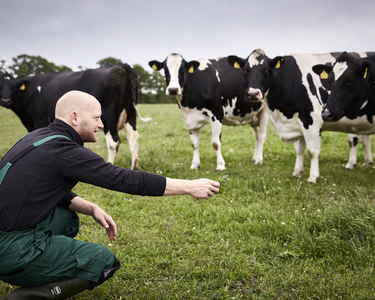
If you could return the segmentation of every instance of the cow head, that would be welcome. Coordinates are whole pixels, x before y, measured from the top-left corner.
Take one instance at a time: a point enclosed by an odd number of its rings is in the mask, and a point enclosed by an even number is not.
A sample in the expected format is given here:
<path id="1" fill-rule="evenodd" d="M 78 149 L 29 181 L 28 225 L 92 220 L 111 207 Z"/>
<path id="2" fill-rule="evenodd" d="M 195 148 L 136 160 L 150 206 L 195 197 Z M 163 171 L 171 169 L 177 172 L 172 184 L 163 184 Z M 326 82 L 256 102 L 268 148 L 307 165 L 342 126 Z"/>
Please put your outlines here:
<path id="1" fill-rule="evenodd" d="M 272 75 L 272 71 L 281 67 L 284 63 L 285 59 L 282 57 L 277 57 L 273 59 L 268 58 L 262 49 L 256 49 L 249 55 L 247 59 L 243 59 L 236 56 L 228 56 L 227 60 L 230 65 L 235 68 L 241 68 L 243 71 L 246 79 L 247 85 L 247 95 L 248 100 L 258 101 L 264 99 L 265 95 L 270 87 L 270 83 Z"/>
<path id="2" fill-rule="evenodd" d="M 193 73 L 199 66 L 199 62 L 196 61 L 186 62 L 180 54 L 175 54 L 173 53 L 168 56 L 164 62 L 160 62 L 155 60 L 148 63 L 153 70 L 158 71 L 164 69 L 167 86 L 166 91 L 166 95 L 174 96 L 181 95 L 186 81 L 187 73 Z"/>
<path id="3" fill-rule="evenodd" d="M 375 56 L 364 58 L 356 58 L 344 51 L 337 59 L 333 67 L 321 65 L 313 66 L 314 72 L 320 75 L 322 82 L 326 78 L 328 86 L 331 91 L 326 104 L 325 108 L 322 113 L 322 117 L 326 122 L 339 120 L 343 117 L 353 120 L 360 116 L 367 114 L 371 111 L 374 112 L 375 90 L 374 80 L 375 66 Z"/>
<path id="4" fill-rule="evenodd" d="M 17 86 L 17 83 L 13 76 L 7 73 L 6 73 L 0 76 L 0 105 L 5 107 L 8 108 L 12 107 L 13 103 L 12 98 L 14 98 L 14 94 L 16 90 Z"/>
<path id="5" fill-rule="evenodd" d="M 29 84 L 29 81 L 25 79 L 23 80 L 18 81 L 11 75 L 7 73 L 6 73 L 0 76 L 0 105 L 5 107 L 8 108 L 14 108 L 14 100 L 17 96 L 18 91 L 22 91 L 26 89 L 26 88 Z"/>

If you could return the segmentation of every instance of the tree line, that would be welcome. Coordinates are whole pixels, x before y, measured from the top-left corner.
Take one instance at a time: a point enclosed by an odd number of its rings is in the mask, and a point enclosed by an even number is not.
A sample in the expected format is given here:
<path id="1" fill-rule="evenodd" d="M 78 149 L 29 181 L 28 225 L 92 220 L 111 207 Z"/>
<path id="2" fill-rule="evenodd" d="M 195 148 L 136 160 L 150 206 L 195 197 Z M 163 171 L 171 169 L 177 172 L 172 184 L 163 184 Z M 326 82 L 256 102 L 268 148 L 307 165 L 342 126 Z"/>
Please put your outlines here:
<path id="1" fill-rule="evenodd" d="M 0 60 L 0 75 L 6 72 L 13 75 L 15 78 L 20 79 L 31 76 L 44 73 L 52 73 L 56 72 L 73 71 L 70 67 L 63 65 L 57 65 L 40 56 L 33 56 L 25 54 L 12 58 L 12 64 L 5 67 L 6 60 Z M 176 101 L 174 99 L 165 95 L 166 84 L 164 78 L 159 72 L 153 71 L 151 73 L 147 71 L 139 64 L 133 64 L 133 68 L 138 76 L 139 80 L 138 97 L 138 103 L 172 103 Z M 113 57 L 108 57 L 98 61 L 97 64 L 101 67 L 107 65 L 112 65 L 120 63 L 124 63 L 121 60 Z M 78 66 L 79 70 L 84 70 L 88 68 L 82 66 Z"/>

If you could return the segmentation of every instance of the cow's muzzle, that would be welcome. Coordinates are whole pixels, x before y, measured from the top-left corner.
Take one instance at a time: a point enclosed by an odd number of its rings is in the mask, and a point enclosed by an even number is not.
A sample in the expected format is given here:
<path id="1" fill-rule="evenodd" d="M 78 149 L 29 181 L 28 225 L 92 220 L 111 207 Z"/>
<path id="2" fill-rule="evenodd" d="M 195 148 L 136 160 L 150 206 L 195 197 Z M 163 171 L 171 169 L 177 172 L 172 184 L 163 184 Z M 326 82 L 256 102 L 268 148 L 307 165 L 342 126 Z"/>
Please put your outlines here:
<path id="1" fill-rule="evenodd" d="M 169 95 L 174 96 L 178 95 L 179 89 L 180 88 L 168 88 L 168 91 Z"/>
<path id="2" fill-rule="evenodd" d="M 261 91 L 258 89 L 250 88 L 248 91 L 248 92 L 247 96 L 249 101 L 258 101 L 262 99 L 263 97 Z"/>
<path id="3" fill-rule="evenodd" d="M 333 116 L 332 111 L 331 113 L 328 109 L 324 109 L 322 113 L 322 117 L 324 122 L 332 122 L 333 120 Z"/>
<path id="4" fill-rule="evenodd" d="M 1 99 L 0 101 L 0 105 L 4 107 L 9 108 L 11 105 L 11 99 Z"/>

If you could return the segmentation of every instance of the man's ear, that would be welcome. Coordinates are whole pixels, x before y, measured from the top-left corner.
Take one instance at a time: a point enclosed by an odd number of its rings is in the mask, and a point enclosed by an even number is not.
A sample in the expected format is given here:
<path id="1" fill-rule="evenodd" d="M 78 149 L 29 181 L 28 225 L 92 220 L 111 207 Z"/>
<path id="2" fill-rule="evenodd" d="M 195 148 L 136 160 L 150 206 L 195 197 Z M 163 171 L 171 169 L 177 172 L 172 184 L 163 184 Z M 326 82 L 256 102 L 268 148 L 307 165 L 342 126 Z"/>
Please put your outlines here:
<path id="1" fill-rule="evenodd" d="M 78 116 L 77 112 L 73 111 L 72 111 L 70 115 L 70 121 L 72 125 L 77 126 L 78 124 Z"/>

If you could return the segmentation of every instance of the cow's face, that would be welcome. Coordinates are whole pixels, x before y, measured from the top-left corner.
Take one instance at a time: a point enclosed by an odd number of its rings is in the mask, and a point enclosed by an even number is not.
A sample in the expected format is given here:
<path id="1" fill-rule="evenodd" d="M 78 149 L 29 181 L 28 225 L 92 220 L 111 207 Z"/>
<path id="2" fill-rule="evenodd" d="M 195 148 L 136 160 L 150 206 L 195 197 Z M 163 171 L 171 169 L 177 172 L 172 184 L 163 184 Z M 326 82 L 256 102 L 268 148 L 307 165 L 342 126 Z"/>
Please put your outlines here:
<path id="1" fill-rule="evenodd" d="M 281 58 L 276 58 L 272 60 L 267 57 L 261 49 L 256 49 L 258 50 L 253 51 L 247 59 L 242 59 L 235 56 L 228 56 L 228 62 L 235 68 L 242 68 L 247 84 L 247 95 L 248 100 L 258 101 L 264 99 L 265 95 L 269 89 L 272 69 L 280 67 L 280 62 Z"/>
<path id="2" fill-rule="evenodd" d="M 363 115 L 369 104 L 369 100 L 373 99 L 375 90 L 373 82 L 369 76 L 371 68 L 371 64 L 363 59 L 356 59 L 350 55 L 345 53 L 339 57 L 334 65 L 332 70 L 329 74 L 328 78 L 328 82 L 330 86 L 331 92 L 327 100 L 326 106 L 322 114 L 324 121 L 337 121 L 344 117 L 353 120 L 359 116 Z"/>
<path id="3" fill-rule="evenodd" d="M 165 73 L 167 85 L 166 94 L 172 96 L 181 94 L 186 80 L 186 75 L 185 62 L 181 56 L 177 54 L 172 54 L 167 57 L 165 64 Z"/>
<path id="4" fill-rule="evenodd" d="M 186 62 L 180 54 L 170 54 L 164 62 L 150 61 L 149 64 L 153 69 L 158 71 L 164 69 L 167 86 L 166 91 L 166 95 L 175 96 L 182 94 L 188 72 L 193 73 L 196 68 L 197 70 L 199 63 L 195 61 L 190 62 Z"/>
<path id="5" fill-rule="evenodd" d="M 17 88 L 17 83 L 13 76 L 7 73 L 0 76 L 0 105 L 10 109 L 13 105 L 13 101 Z"/>

